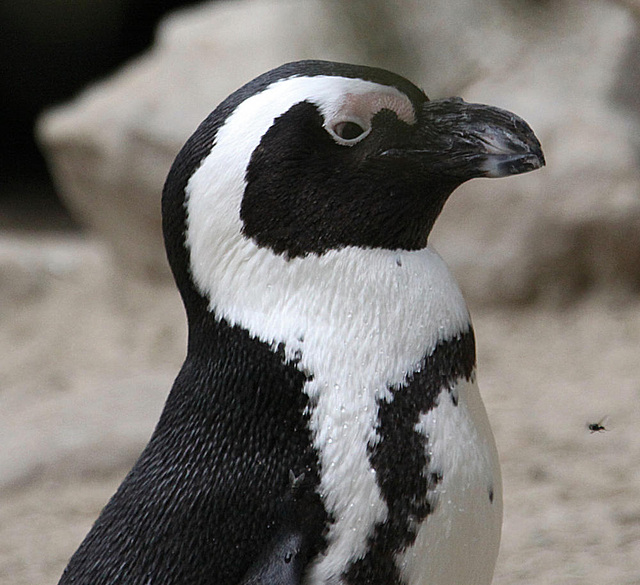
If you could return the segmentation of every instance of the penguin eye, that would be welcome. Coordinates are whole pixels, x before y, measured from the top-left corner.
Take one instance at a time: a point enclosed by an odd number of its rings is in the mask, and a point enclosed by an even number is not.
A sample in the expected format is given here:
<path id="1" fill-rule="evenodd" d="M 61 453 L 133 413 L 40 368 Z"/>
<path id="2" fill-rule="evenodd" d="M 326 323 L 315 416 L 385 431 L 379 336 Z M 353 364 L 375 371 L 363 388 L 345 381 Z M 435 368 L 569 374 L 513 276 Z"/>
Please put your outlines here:
<path id="1" fill-rule="evenodd" d="M 369 130 L 364 128 L 357 122 L 350 120 L 346 120 L 337 123 L 330 128 L 330 131 L 340 144 L 350 145 L 355 143 L 363 138 L 368 134 Z"/>
<path id="2" fill-rule="evenodd" d="M 366 131 L 358 124 L 354 122 L 350 121 L 338 123 L 334 128 L 334 130 L 337 135 L 345 140 L 352 140 L 357 138 Z"/>

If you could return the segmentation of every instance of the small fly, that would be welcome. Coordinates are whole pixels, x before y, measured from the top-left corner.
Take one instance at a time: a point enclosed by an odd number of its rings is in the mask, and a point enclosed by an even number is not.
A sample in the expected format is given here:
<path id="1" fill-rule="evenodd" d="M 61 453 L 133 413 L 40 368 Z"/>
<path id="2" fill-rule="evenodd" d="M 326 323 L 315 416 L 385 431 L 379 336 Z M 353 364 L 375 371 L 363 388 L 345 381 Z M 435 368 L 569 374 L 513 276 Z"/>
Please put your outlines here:
<path id="1" fill-rule="evenodd" d="M 603 432 L 608 430 L 603 424 L 607 417 L 608 416 L 604 416 L 601 420 L 595 423 L 587 423 L 587 427 L 591 434 L 595 433 L 596 432 Z"/>

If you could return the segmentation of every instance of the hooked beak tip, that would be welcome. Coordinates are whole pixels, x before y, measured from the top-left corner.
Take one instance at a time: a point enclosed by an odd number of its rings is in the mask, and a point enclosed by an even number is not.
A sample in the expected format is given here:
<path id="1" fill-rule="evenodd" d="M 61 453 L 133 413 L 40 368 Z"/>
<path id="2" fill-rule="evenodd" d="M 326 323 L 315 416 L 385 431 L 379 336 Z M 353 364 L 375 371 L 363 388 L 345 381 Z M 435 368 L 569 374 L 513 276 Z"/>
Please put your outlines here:
<path id="1" fill-rule="evenodd" d="M 486 126 L 473 133 L 479 146 L 478 159 L 478 169 L 482 176 L 496 178 L 528 172 L 541 168 L 545 165 L 545 158 L 539 141 L 529 126 L 522 120 L 511 114 L 514 124 L 491 126 Z"/>
<path id="2" fill-rule="evenodd" d="M 497 178 L 529 172 L 543 167 L 546 163 L 541 148 L 537 148 L 529 151 L 506 153 L 490 153 L 485 155 L 483 161 L 479 164 L 479 168 L 485 177 L 493 178 Z"/>

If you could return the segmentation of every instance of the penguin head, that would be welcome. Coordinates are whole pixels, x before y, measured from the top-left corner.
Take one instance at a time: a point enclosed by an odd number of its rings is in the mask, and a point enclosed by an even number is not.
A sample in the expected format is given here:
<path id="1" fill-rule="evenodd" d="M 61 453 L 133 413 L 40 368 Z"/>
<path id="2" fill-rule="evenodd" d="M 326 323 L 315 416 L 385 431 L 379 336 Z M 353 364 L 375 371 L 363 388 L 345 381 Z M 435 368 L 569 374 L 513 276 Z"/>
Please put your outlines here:
<path id="1" fill-rule="evenodd" d="M 418 87 L 402 77 L 381 69 L 319 61 L 303 61 L 287 64 L 262 75 L 232 94 L 202 123 L 177 156 L 166 182 L 163 197 L 163 224 L 169 260 L 183 296 L 190 294 L 206 264 L 236 263 L 251 250 L 278 256 L 286 261 L 350 247 L 413 250 L 425 247 L 433 224 L 450 194 L 462 183 L 474 177 L 498 177 L 532 170 L 545 164 L 539 142 L 527 124 L 513 113 L 484 105 L 467 103 L 458 98 L 430 101 Z"/>

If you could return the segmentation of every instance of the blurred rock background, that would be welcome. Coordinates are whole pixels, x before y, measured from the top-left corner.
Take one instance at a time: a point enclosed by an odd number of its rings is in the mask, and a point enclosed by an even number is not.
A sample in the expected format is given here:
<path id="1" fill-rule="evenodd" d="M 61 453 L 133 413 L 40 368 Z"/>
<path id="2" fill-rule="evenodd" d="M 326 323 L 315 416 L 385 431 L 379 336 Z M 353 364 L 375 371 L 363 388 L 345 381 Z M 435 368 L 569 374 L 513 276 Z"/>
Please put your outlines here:
<path id="1" fill-rule="evenodd" d="M 405 74 L 435 98 L 453 95 L 510 109 L 527 119 L 541 139 L 548 164 L 542 171 L 499 181 L 479 180 L 465 185 L 452 197 L 437 225 L 432 240 L 456 274 L 472 308 L 478 337 L 480 382 L 501 453 L 505 488 L 505 525 L 495 584 L 640 584 L 640 173 L 640 2 L 632 0 L 448 0 L 386 2 L 381 0 L 231 0 L 186 6 L 187 2 L 118 0 L 57 2 L 0 4 L 4 35 L 2 45 L 2 162 L 0 208 L 0 583 L 55 583 L 66 562 L 148 438 L 182 358 L 185 333 L 181 306 L 166 267 L 160 232 L 159 198 L 164 178 L 177 151 L 199 122 L 229 93 L 258 74 L 285 61 L 314 57 L 376 65 Z M 585 425 L 606 416 L 608 432 L 591 435 Z"/>

